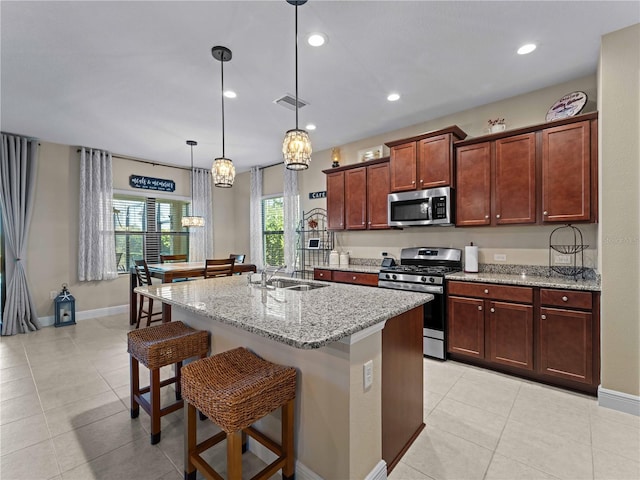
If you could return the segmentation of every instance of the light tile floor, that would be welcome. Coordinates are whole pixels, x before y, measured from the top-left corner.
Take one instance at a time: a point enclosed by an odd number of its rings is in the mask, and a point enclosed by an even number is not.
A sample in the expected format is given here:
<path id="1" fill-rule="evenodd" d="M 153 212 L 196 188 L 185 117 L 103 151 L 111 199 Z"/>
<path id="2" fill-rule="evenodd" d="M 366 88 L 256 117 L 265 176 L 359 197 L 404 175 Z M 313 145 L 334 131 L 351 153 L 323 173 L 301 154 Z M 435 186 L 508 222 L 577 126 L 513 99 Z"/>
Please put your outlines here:
<path id="1" fill-rule="evenodd" d="M 149 444 L 149 417 L 142 411 L 137 421 L 129 418 L 129 376 L 126 334 L 129 329 L 126 314 L 90 320 L 62 328 L 49 327 L 28 334 L 0 338 L 0 478 L 4 480 L 69 479 L 99 479 L 178 480 L 183 478 L 182 410 L 162 418 L 162 442 L 154 447 Z M 449 479 L 509 480 L 514 479 L 605 479 L 609 480 L 640 479 L 640 418 L 599 407 L 595 399 L 453 362 L 425 361 L 425 429 L 390 476 L 390 480 Z M 207 459 L 224 474 L 224 444 L 207 453 Z M 247 478 L 257 472 L 264 464 L 249 452 L 244 457 Z M 199 422 L 200 435 L 210 435 L 216 428 L 209 422 Z M 169 402 L 173 396 L 171 388 L 164 388 L 163 394 Z"/>

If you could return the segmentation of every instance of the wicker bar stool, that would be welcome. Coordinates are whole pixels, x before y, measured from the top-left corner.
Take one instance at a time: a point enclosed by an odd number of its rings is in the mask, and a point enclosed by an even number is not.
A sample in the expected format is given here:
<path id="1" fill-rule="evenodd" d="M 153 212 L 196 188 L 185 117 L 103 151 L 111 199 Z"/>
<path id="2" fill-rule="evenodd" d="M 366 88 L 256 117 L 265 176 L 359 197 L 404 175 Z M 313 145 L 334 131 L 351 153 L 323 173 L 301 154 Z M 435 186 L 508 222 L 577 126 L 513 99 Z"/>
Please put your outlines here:
<path id="1" fill-rule="evenodd" d="M 161 439 L 161 417 L 179 409 L 183 407 L 183 402 L 181 394 L 181 378 L 182 362 L 192 357 L 206 358 L 209 348 L 209 337 L 207 331 L 193 329 L 177 321 L 128 332 L 128 352 L 130 356 L 131 418 L 138 418 L 140 405 L 151 416 L 151 444 L 158 444 Z M 160 403 L 160 389 L 165 386 L 175 383 L 176 395 L 176 402 L 161 409 Z M 139 362 L 150 370 L 150 383 L 148 387 L 140 388 L 139 379 Z M 176 364 L 175 376 L 160 382 L 160 367 Z M 150 401 L 143 397 L 144 393 L 149 393 Z"/>
<path id="2" fill-rule="evenodd" d="M 182 393 L 186 402 L 185 413 L 185 480 L 194 480 L 198 470 L 207 479 L 223 479 L 203 458 L 199 455 L 223 440 L 227 439 L 227 480 L 238 480 L 242 479 L 242 454 L 245 450 L 244 444 L 246 433 L 279 456 L 250 480 L 267 479 L 282 468 L 282 479 L 291 480 L 295 479 L 294 462 L 294 413 L 296 382 L 296 370 L 266 361 L 244 348 L 237 348 L 191 363 L 182 369 Z M 282 406 L 282 442 L 278 444 L 251 426 L 255 422 Z M 196 419 L 196 408 L 223 430 L 223 431 L 197 444 Z"/>

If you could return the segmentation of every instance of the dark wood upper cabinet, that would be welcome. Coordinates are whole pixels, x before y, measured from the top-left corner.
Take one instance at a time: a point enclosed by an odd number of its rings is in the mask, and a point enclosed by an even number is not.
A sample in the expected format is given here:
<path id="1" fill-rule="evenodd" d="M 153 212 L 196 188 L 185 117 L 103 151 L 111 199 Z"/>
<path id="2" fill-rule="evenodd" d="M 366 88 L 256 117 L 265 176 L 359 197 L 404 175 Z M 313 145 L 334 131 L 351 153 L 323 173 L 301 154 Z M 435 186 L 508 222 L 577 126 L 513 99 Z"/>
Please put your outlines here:
<path id="1" fill-rule="evenodd" d="M 335 230 L 340 230 L 344 229 L 345 201 L 345 178 L 344 171 L 327 173 L 326 177 L 327 193 L 327 217 L 328 229 Z"/>
<path id="2" fill-rule="evenodd" d="M 384 158 L 347 166 L 339 167 L 322 171 L 326 174 L 327 188 L 327 204 L 328 228 L 334 230 L 388 229 L 387 210 L 387 197 L 390 192 L 390 181 L 389 156 Z"/>
<path id="3" fill-rule="evenodd" d="M 597 113 L 588 113 L 580 116 L 457 142 L 455 146 L 457 226 L 597 222 L 597 171 Z M 490 178 L 490 189 L 487 185 L 487 174 Z"/>
<path id="4" fill-rule="evenodd" d="M 491 225 L 491 150 L 489 142 L 459 147 L 456 151 L 456 226 L 462 226 Z"/>
<path id="5" fill-rule="evenodd" d="M 390 173 L 389 162 L 368 166 L 367 169 L 367 205 L 368 229 L 388 229 L 388 215 L 387 198 L 390 191 Z"/>
<path id="6" fill-rule="evenodd" d="M 542 133 L 542 199 L 543 221 L 569 223 L 579 221 L 589 221 L 591 217 L 591 174 L 590 121 L 583 122 L 544 129 Z"/>
<path id="7" fill-rule="evenodd" d="M 495 140 L 495 165 L 494 212 L 493 217 L 494 223 L 498 225 L 536 223 L 536 162 L 535 133 L 530 133 L 502 139 Z"/>
<path id="8" fill-rule="evenodd" d="M 390 149 L 391 165 L 391 192 L 412 190 L 416 189 L 416 180 L 417 176 L 416 165 L 416 142 L 411 142 L 406 144 L 395 146 Z"/>
<path id="9" fill-rule="evenodd" d="M 411 190 L 447 186 L 454 186 L 453 141 L 465 139 L 466 133 L 456 126 L 451 126 L 444 129 L 425 133 L 417 136 L 385 143 L 390 149 L 391 154 L 390 166 L 391 192 L 407 191 Z"/>
<path id="10" fill-rule="evenodd" d="M 367 228 L 367 167 L 361 167 L 345 171 L 345 215 L 346 229 L 353 230 L 362 230 Z"/>

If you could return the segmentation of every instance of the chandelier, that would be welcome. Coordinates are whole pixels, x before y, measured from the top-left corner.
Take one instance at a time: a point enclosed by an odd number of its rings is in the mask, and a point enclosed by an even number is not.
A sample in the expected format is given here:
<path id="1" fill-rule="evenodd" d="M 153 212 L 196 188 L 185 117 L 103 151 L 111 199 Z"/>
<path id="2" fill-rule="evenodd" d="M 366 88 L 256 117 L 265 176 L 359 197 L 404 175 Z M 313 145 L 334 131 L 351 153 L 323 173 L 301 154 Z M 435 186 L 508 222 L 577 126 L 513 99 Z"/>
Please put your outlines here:
<path id="1" fill-rule="evenodd" d="M 205 224 L 204 218 L 200 216 L 194 216 L 194 205 L 193 194 L 194 190 L 193 169 L 193 146 L 197 145 L 197 142 L 193 140 L 187 140 L 186 144 L 190 146 L 191 152 L 191 168 L 190 172 L 191 178 L 191 204 L 190 206 L 192 215 L 182 217 L 181 222 L 182 227 L 203 227 Z"/>
<path id="2" fill-rule="evenodd" d="M 232 57 L 231 50 L 223 46 L 214 46 L 212 49 L 212 54 L 215 59 L 221 62 L 221 87 L 222 109 L 222 156 L 214 159 L 212 170 L 213 181 L 216 187 L 228 188 L 232 187 L 235 177 L 235 168 L 232 161 L 225 157 L 225 134 L 224 111 L 224 62 L 230 61 Z"/>

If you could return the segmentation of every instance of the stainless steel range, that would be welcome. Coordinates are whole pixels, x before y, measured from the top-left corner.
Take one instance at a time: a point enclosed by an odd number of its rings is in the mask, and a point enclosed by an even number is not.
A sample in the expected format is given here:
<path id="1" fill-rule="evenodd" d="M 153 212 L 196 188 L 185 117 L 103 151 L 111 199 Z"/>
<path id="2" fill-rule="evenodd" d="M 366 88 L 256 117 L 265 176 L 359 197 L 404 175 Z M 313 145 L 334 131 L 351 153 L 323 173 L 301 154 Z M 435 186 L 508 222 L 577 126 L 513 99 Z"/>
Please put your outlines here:
<path id="1" fill-rule="evenodd" d="M 400 265 L 388 267 L 382 267 L 379 274 L 378 287 L 414 291 L 434 294 L 434 300 L 424 305 L 423 344 L 423 355 L 444 360 L 446 356 L 446 319 L 445 274 L 462 270 L 462 253 L 461 249 L 431 247 L 418 247 L 414 248 L 404 248 L 401 252 Z"/>

